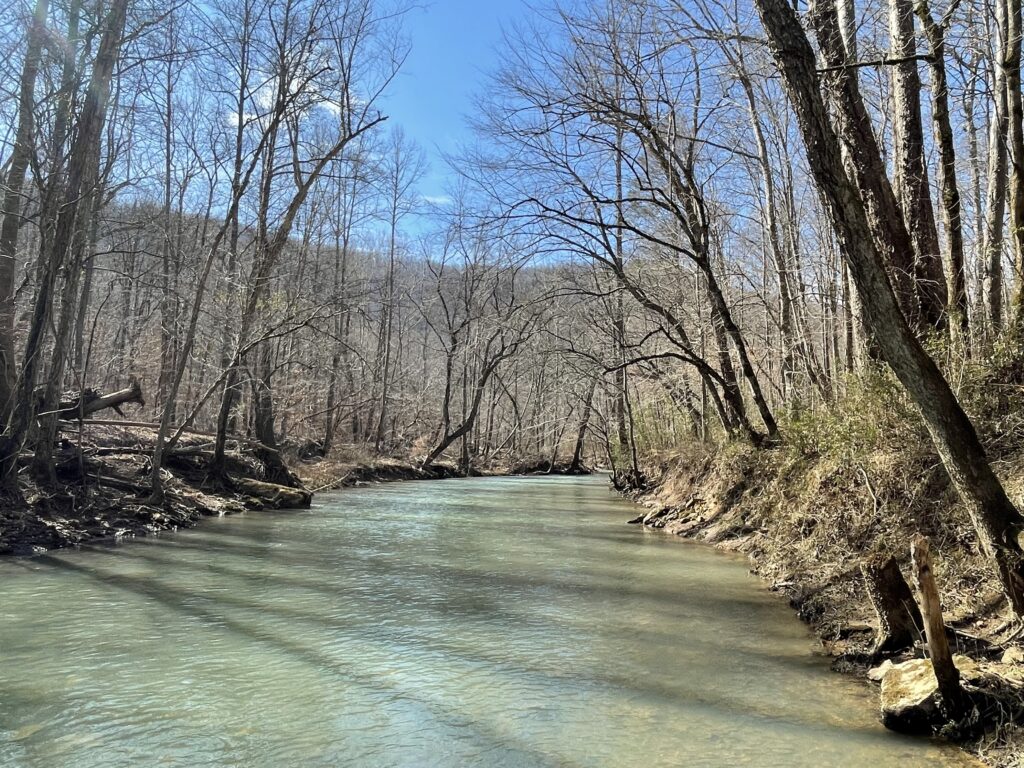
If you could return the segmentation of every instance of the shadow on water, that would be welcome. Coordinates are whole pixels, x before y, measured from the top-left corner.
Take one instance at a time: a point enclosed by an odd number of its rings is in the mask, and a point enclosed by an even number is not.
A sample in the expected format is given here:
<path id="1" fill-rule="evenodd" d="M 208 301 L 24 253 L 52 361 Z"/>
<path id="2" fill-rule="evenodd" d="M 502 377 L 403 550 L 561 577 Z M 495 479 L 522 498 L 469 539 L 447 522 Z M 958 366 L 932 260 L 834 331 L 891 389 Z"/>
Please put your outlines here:
<path id="1" fill-rule="evenodd" d="M 636 587 L 627 584 L 613 566 L 592 569 L 572 579 L 542 570 L 529 575 L 520 571 L 486 572 L 486 562 L 472 568 L 439 562 L 404 563 L 392 558 L 347 559 L 344 567 L 348 576 L 356 575 L 358 583 L 338 578 L 338 572 L 269 568 L 266 558 L 260 558 L 258 546 L 227 560 L 209 558 L 210 551 L 195 547 L 195 554 L 204 556 L 200 569 L 230 579 L 250 593 L 260 588 L 276 592 L 280 586 L 310 591 L 323 598 L 322 605 L 329 605 L 343 592 L 372 585 L 372 599 L 402 606 L 403 610 L 435 613 L 442 609 L 448 618 L 486 619 L 514 626 L 513 622 L 538 620 L 537 602 L 577 601 L 584 596 L 603 606 L 627 603 L 647 614 L 657 613 L 667 620 L 660 633 L 644 632 L 646 642 L 670 642 L 677 639 L 670 622 L 709 614 L 737 616 L 741 622 L 762 627 L 761 616 L 777 613 L 777 605 L 755 591 L 718 593 L 712 606 L 704 595 L 684 588 L 655 590 L 638 575 Z M 188 563 L 179 550 L 191 544 L 169 541 L 160 546 L 150 545 L 117 549 L 118 561 L 135 560 L 161 567 L 186 567 Z M 778 660 L 779 653 L 753 637 L 746 650 L 751 654 Z M 581 617 L 545 614 L 539 617 L 544 623 L 563 623 Z M 809 654 L 786 658 L 786 662 L 813 665 L 817 663 Z M 527 602 L 507 599 L 512 594 L 534 598 Z M 210 599 L 227 599 L 219 589 Z M 262 607 L 264 602 L 257 600 L 250 607 Z M 319 614 L 309 614 L 308 619 L 315 620 Z M 703 641 L 690 637 L 690 644 Z M 198 591 L 195 598 L 207 597 Z"/>
<path id="2" fill-rule="evenodd" d="M 725 716 L 740 716 L 749 721 L 777 722 L 784 719 L 770 713 L 770 706 L 762 710 L 753 709 L 742 698 L 728 696 L 726 690 L 682 689 L 667 678 L 644 679 L 642 687 L 636 678 L 614 674 L 592 675 L 583 680 L 577 671 L 549 669 L 541 672 L 534 668 L 514 664 L 501 653 L 466 653 L 452 642 L 442 643 L 423 637 L 412 637 L 407 630 L 352 625 L 330 619 L 320 613 L 258 600 L 249 600 L 221 591 L 210 595 L 173 586 L 156 579 L 142 579 L 77 565 L 62 557 L 41 556 L 38 560 L 57 570 L 69 571 L 108 587 L 114 587 L 155 602 L 180 615 L 200 620 L 212 627 L 227 629 L 251 640 L 271 645 L 325 671 L 337 674 L 368 689 L 396 691 L 427 706 L 427 702 L 393 686 L 383 686 L 378 679 L 360 674 L 353 664 L 345 664 L 298 642 L 290 635 L 270 631 L 261 617 L 268 614 L 330 630 L 333 636 L 384 645 L 399 655 L 404 652 L 432 657 L 443 657 L 470 665 L 485 664 L 496 672 L 513 675 L 521 679 L 540 678 L 539 684 L 546 686 L 609 687 L 657 698 L 664 704 L 705 710 L 715 709 Z M 776 657 L 765 651 L 753 651 L 744 663 L 764 668 L 756 656 L 777 665 L 790 667 L 798 673 L 816 665 L 811 657 Z M 215 609 L 219 605 L 252 612 L 253 619 L 245 621 Z M 510 620 L 520 620 L 522 615 L 509 613 L 502 617 L 499 610 L 498 617 Z M 139 559 L 137 552 L 122 550 L 117 554 Z M 802 721 L 807 724 L 818 723 L 812 712 Z M 712 640 L 700 643 L 709 649 L 715 646 Z M 200 602 L 214 605 L 208 608 L 199 607 Z M 178 560 L 179 568 L 191 564 Z M 789 715 L 785 722 L 795 723 Z"/>
<path id="3" fill-rule="evenodd" d="M 192 725 L 206 726 L 208 707 L 253 706 L 265 718 L 294 711 L 301 719 L 325 706 L 322 739 L 337 739 L 368 765 L 446 764 L 437 761 L 388 762 L 389 749 L 447 749 L 446 739 L 473 750 L 471 759 L 448 764 L 536 766 L 734 765 L 739 755 L 751 764 L 785 766 L 790 745 L 803 752 L 799 766 L 817 765 L 810 755 L 839 755 L 843 765 L 865 764 L 846 757 L 844 744 L 892 759 L 871 765 L 899 765 L 904 748 L 924 760 L 921 746 L 882 733 L 849 686 L 823 684 L 824 664 L 810 655 L 810 638 L 778 601 L 755 585 L 737 560 L 624 526 L 630 509 L 590 481 L 540 481 L 489 481 L 363 489 L 334 496 L 312 513 L 266 513 L 214 522 L 196 531 L 17 562 L 16 600 L 0 610 L 23 625 L 0 635 L 11 655 L 37 671 L 0 683 L 0 718 L 21 712 L 57 713 L 65 728 L 97 728 L 137 757 L 150 743 L 133 726 L 162 730 L 163 711 L 194 707 Z M 288 763 L 303 732 L 285 729 L 250 737 L 261 766 Z M 75 696 L 108 696 L 100 704 L 63 694 L 61 676 L 81 669 L 85 680 Z M 216 715 L 204 737 L 218 749 L 240 748 L 216 728 Z M 47 658 L 59 648 L 68 655 L 58 670 L 48 669 Z M 18 741 L 18 750 L 45 743 L 42 731 Z M 130 692 L 110 685 L 105 675 L 131 680 Z M 167 739 L 190 738 L 177 720 Z M 130 626 L 141 642 L 115 634 L 121 626 Z M 46 602 L 58 589 L 62 596 L 48 616 Z M 132 703 L 151 703 L 136 715 Z M 0 721 L 0 764 L 5 754 Z M 226 697 L 218 688 L 239 685 Z M 841 706 L 833 715 L 832 692 Z"/>
<path id="4" fill-rule="evenodd" d="M 510 749 L 530 756 L 533 765 L 575 766 L 561 759 L 551 763 L 548 756 L 530 750 L 528 746 L 517 744 L 509 746 L 507 734 L 489 731 L 484 724 L 477 721 L 468 721 L 455 710 L 442 707 L 436 702 L 412 695 L 395 684 L 389 684 L 376 677 L 360 674 L 353 665 L 342 663 L 297 641 L 291 636 L 269 631 L 258 623 L 242 621 L 211 610 L 201 608 L 194 604 L 196 594 L 153 581 L 142 581 L 113 574 L 105 574 L 70 563 L 65 559 L 42 556 L 38 558 L 58 570 L 73 572 L 80 576 L 144 597 L 157 603 L 179 615 L 202 620 L 211 626 L 226 629 L 251 641 L 272 647 L 327 673 L 370 691 L 388 691 L 401 694 L 406 700 L 413 701 L 427 711 L 436 720 L 450 722 L 471 730 L 491 745 L 506 751 Z"/>
<path id="5" fill-rule="evenodd" d="M 601 599 L 611 596 L 650 603 L 649 608 L 656 610 L 661 606 L 670 611 L 687 604 L 689 597 L 678 585 L 661 585 L 639 578 L 633 583 L 623 581 L 623 572 L 611 565 L 588 568 L 576 578 L 554 574 L 550 566 L 517 571 L 489 571 L 459 565 L 455 562 L 445 561 L 443 553 L 427 563 L 403 563 L 370 551 L 346 550 L 344 567 L 361 571 L 368 579 L 403 571 L 428 575 L 437 584 L 451 583 L 479 589 L 495 588 L 524 590 L 553 588 L 578 595 Z M 102 550 L 134 556 L 142 548 L 153 550 L 160 548 L 190 550 L 208 555 L 225 554 L 259 562 L 271 561 L 276 565 L 290 566 L 295 572 L 315 572 L 310 567 L 310 551 L 316 547 L 317 538 L 308 538 L 309 548 L 299 545 L 285 549 L 252 544 L 239 537 L 237 541 L 221 541 L 218 536 L 196 540 L 192 538 L 172 541 L 168 538 L 132 543 Z M 752 589 L 743 594 L 717 592 L 715 598 L 717 605 L 728 604 L 754 611 L 766 609 L 764 597 Z M 721 566 L 725 569 L 735 568 L 735 563 L 723 559 Z M 257 570 L 243 574 L 255 579 L 263 578 Z M 692 606 L 707 605 L 704 599 L 693 599 Z M 292 582 L 314 586 L 317 582 Z M 466 554 L 456 551 L 450 555 Z M 278 573 L 273 579 L 282 579 Z"/>

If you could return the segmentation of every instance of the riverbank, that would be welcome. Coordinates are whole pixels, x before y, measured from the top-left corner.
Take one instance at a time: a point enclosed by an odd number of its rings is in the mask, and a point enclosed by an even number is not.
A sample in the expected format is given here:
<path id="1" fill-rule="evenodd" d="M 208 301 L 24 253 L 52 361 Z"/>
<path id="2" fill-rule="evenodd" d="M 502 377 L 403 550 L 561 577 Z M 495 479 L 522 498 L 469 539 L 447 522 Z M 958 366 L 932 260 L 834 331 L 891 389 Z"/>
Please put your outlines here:
<path id="1" fill-rule="evenodd" d="M 215 477 L 207 470 L 214 443 L 210 437 L 185 434 L 166 458 L 163 473 L 164 499 L 155 504 L 150 498 L 150 459 L 155 441 L 155 431 L 146 427 L 109 424 L 90 427 L 80 435 L 68 435 L 55 456 L 56 484 L 36 482 L 27 466 L 19 475 L 20 498 L 9 499 L 0 508 L 0 554 L 29 555 L 103 539 L 119 539 L 196 526 L 204 517 L 228 515 L 251 509 L 299 507 L 308 506 L 312 496 L 301 484 L 293 488 L 263 482 L 262 466 L 245 444 L 232 442 L 226 454 L 226 474 Z"/>
<path id="2" fill-rule="evenodd" d="M 20 476 L 21 497 L 0 503 L 0 555 L 31 555 L 99 540 L 129 538 L 196 526 L 205 518 L 241 513 L 247 510 L 309 508 L 314 494 L 369 483 L 461 477 L 463 473 L 453 464 L 439 462 L 425 470 L 410 458 L 372 457 L 353 452 L 305 461 L 295 458 L 287 462 L 297 481 L 295 488 L 264 482 L 262 466 L 245 442 L 232 443 L 227 455 L 226 476 L 212 477 L 208 467 L 214 445 L 209 437 L 185 434 L 167 458 L 163 477 L 164 497 L 160 504 L 150 501 L 149 460 L 156 435 L 150 428 L 110 425 L 89 428 L 88 435 L 64 441 L 56 460 L 58 486 L 38 485 L 26 469 Z M 568 467 L 544 461 L 492 466 L 472 474 L 569 474 Z"/>
<path id="3" fill-rule="evenodd" d="M 942 467 L 924 442 L 861 450 L 832 450 L 791 440 L 780 447 L 762 448 L 732 443 L 719 446 L 701 445 L 648 464 L 644 478 L 622 490 L 648 509 L 631 522 L 746 554 L 753 570 L 775 590 L 785 594 L 802 619 L 813 627 L 838 670 L 865 678 L 886 657 L 897 663 L 924 655 L 921 645 L 892 657 L 873 654 L 876 621 L 859 566 L 870 557 L 895 555 L 906 573 L 912 534 L 921 532 L 928 536 L 936 553 L 936 570 L 954 651 L 973 660 L 963 672 L 965 687 L 977 694 L 974 733 L 961 735 L 963 746 L 992 766 L 1019 766 L 1024 755 L 1024 665 L 1024 642 L 1019 625 L 1010 618 L 989 562 L 973 543 L 973 528 L 954 497 Z M 997 465 L 1018 499 L 1021 491 L 1022 464 L 1007 457 Z"/>
<path id="4" fill-rule="evenodd" d="M 295 469 L 305 485 L 315 493 L 341 489 L 374 482 L 430 480 L 464 477 L 465 473 L 452 463 L 438 463 L 426 468 L 406 458 L 382 457 L 362 457 L 352 456 L 331 457 L 297 465 Z M 569 475 L 587 475 L 592 473 L 589 468 L 575 469 L 566 464 L 544 459 L 529 461 L 494 463 L 482 468 L 473 468 L 470 476 Z"/>

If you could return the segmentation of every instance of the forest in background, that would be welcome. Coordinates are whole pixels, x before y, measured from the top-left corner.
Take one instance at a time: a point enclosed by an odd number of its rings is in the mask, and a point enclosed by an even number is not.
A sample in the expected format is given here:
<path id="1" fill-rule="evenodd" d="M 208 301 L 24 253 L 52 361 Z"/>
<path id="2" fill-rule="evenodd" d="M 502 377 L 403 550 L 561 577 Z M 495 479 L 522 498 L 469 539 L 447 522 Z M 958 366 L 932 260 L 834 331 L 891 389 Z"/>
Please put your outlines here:
<path id="1" fill-rule="evenodd" d="M 462 466 L 554 450 L 574 420 L 600 431 L 591 404 L 608 390 L 592 362 L 560 356 L 557 339 L 586 335 L 596 308 L 560 287 L 557 274 L 575 267 L 536 261 L 537 246 L 482 219 L 462 193 L 419 232 L 405 228 L 431 204 L 416 197 L 415 184 L 424 171 L 424 153 L 381 113 L 378 103 L 406 56 L 401 7 L 378 2 L 247 2 L 220 6 L 72 2 L 23 5 L 5 23 L 4 119 L 3 330 L 4 475 L 10 480 L 29 449 L 33 475 L 53 481 L 53 451 L 60 418 L 74 413 L 63 393 L 118 390 L 137 379 L 147 400 L 138 418 L 161 425 L 152 483 L 158 488 L 160 458 L 190 428 L 217 432 L 213 463 L 222 465 L 227 438 L 238 433 L 258 442 L 271 480 L 295 481 L 279 459 L 278 444 L 309 455 L 326 455 L 340 443 L 379 454 L 413 454 L 426 466 L 456 445 Z"/>

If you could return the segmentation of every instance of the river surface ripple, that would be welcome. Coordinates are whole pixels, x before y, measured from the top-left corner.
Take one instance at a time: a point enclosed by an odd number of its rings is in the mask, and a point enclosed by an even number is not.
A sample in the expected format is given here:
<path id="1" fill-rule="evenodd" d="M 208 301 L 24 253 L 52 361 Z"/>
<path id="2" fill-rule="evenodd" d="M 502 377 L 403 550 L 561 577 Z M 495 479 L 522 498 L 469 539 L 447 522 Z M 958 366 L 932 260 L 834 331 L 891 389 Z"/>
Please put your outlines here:
<path id="1" fill-rule="evenodd" d="M 390 484 L 321 495 L 311 511 L 256 513 L 206 521 L 196 530 L 0 563 L 0 766 L 6 768 L 227 767 L 427 766 L 656 768 L 671 766 L 911 766 L 968 764 L 955 750 L 885 732 L 875 719 L 875 695 L 856 682 L 830 672 L 807 630 L 784 604 L 749 575 L 743 559 L 623 524 L 636 509 L 608 491 L 602 478 L 500 478 Z"/>

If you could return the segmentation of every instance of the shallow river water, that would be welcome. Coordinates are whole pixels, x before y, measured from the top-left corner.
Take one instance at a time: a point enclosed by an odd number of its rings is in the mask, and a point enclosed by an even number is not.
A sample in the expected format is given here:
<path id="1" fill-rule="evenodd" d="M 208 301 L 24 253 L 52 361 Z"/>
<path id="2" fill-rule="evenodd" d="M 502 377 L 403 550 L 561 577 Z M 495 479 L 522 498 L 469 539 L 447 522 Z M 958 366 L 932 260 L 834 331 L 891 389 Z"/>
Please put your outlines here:
<path id="1" fill-rule="evenodd" d="M 28 559 L 0 560 L 0 765 L 4 768 L 109 768 L 123 766 L 208 766 L 269 767 L 404 766 L 659 768 L 663 766 L 910 766 L 966 764 L 955 751 L 888 733 L 875 721 L 875 695 L 857 683 L 831 672 L 786 604 L 748 575 L 744 560 L 680 540 L 622 524 L 636 509 L 609 493 L 602 478 L 460 479 L 375 486 L 319 496 L 312 511 L 259 513 L 206 521 L 197 530 Z"/>

